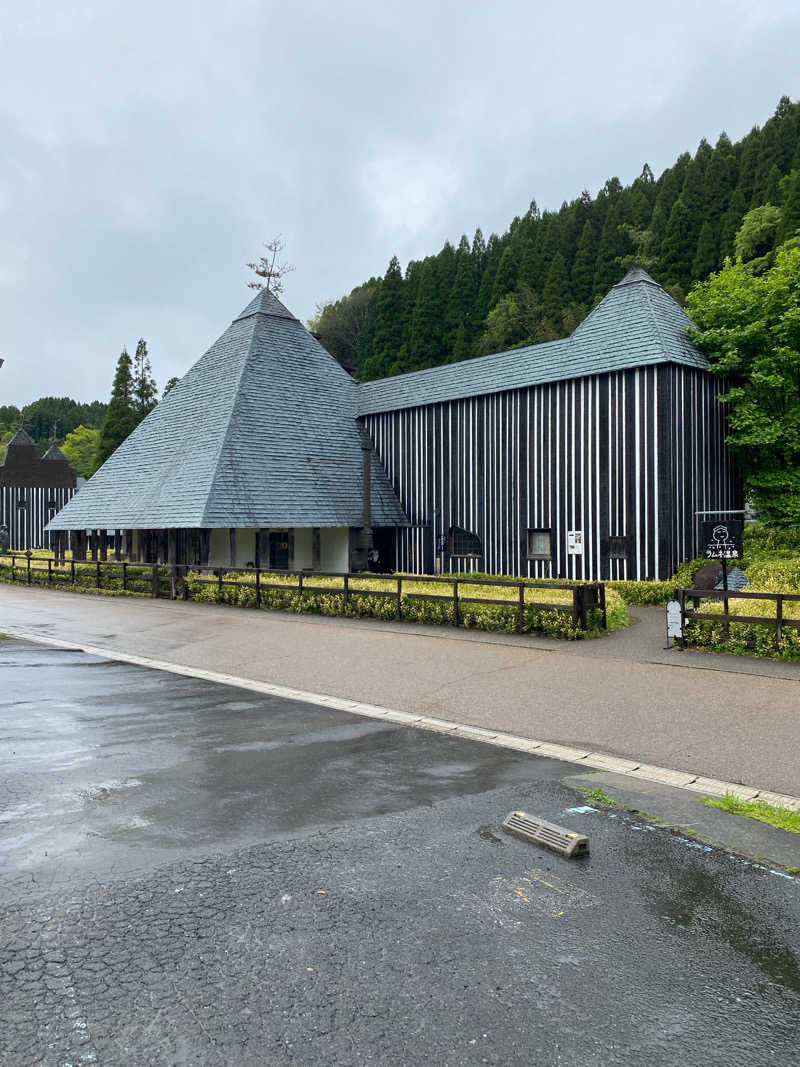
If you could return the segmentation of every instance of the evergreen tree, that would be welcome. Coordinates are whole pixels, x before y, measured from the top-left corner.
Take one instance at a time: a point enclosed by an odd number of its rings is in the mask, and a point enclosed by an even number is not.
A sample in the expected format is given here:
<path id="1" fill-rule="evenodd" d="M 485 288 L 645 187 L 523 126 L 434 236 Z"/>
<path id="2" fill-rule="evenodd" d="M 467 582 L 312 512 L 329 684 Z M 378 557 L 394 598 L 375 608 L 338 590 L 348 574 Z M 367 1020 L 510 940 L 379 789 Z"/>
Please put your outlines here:
<path id="1" fill-rule="evenodd" d="M 705 279 L 709 274 L 717 268 L 719 262 L 718 241 L 715 223 L 706 218 L 701 230 L 691 270 L 692 277 L 699 280 Z"/>
<path id="2" fill-rule="evenodd" d="M 719 236 L 719 250 L 720 262 L 735 254 L 734 247 L 735 237 L 740 227 L 746 211 L 746 202 L 744 192 L 741 188 L 737 187 L 732 195 L 728 209 L 722 217 Z"/>
<path id="3" fill-rule="evenodd" d="M 139 421 L 134 390 L 134 382 L 132 372 L 132 362 L 127 350 L 123 349 L 117 363 L 110 402 L 97 444 L 96 467 L 101 466 L 112 454 L 134 429 Z"/>
<path id="4" fill-rule="evenodd" d="M 479 286 L 476 304 L 475 318 L 476 322 L 482 322 L 486 317 L 490 308 L 491 297 L 493 291 L 494 281 L 502 252 L 497 234 L 491 234 L 487 244 L 484 260 L 484 267 Z"/>
<path id="5" fill-rule="evenodd" d="M 142 337 L 138 342 L 133 367 L 133 388 L 134 406 L 140 422 L 157 405 L 157 386 L 153 376 L 146 343 Z"/>
<path id="6" fill-rule="evenodd" d="M 408 369 L 414 370 L 435 365 L 441 361 L 442 351 L 442 307 L 434 259 L 430 258 L 424 261 L 420 278 L 419 289 L 413 315 L 409 349 L 410 365 Z"/>
<path id="7" fill-rule="evenodd" d="M 601 299 L 615 283 L 621 279 L 623 272 L 619 261 L 629 251 L 629 239 L 622 229 L 622 220 L 619 204 L 615 204 L 607 214 L 599 243 L 594 278 L 594 294 Z"/>
<path id="8" fill-rule="evenodd" d="M 480 226 L 475 231 L 472 244 L 472 255 L 474 266 L 478 279 L 480 279 L 485 268 L 486 250 L 486 244 Z"/>
<path id="9" fill-rule="evenodd" d="M 376 298 L 376 308 L 374 328 L 371 347 L 371 354 L 362 367 L 362 380 L 369 380 L 387 375 L 403 344 L 404 339 L 403 322 L 404 311 L 403 292 L 403 277 L 397 256 L 393 256 L 390 262 Z"/>
<path id="10" fill-rule="evenodd" d="M 457 264 L 455 277 L 448 299 L 445 316 L 445 324 L 446 346 L 450 354 L 455 357 L 456 347 L 462 352 L 468 351 L 472 333 L 471 324 L 477 289 L 476 276 L 473 258 L 467 238 L 463 235 L 456 256 Z M 465 354 L 455 358 L 466 358 Z"/>
<path id="11" fill-rule="evenodd" d="M 560 250 L 553 258 L 544 287 L 542 304 L 545 316 L 557 330 L 563 325 L 562 312 L 568 301 L 567 296 L 569 292 L 569 278 L 565 261 Z"/>
<path id="12" fill-rule="evenodd" d="M 491 298 L 491 307 L 495 306 L 502 298 L 513 291 L 517 284 L 518 267 L 517 258 L 513 246 L 509 244 L 505 248 L 500 259 L 494 280 Z"/>
<path id="13" fill-rule="evenodd" d="M 674 203 L 662 244 L 660 253 L 661 273 L 668 284 L 677 283 L 686 291 L 691 283 L 691 268 L 694 257 L 696 234 L 688 208 L 681 197 Z"/>
<path id="14" fill-rule="evenodd" d="M 800 231 L 800 168 L 794 170 L 783 180 L 781 189 L 782 197 L 782 222 L 780 236 L 780 241 L 784 242 L 793 237 Z"/>
<path id="15" fill-rule="evenodd" d="M 588 218 L 582 230 L 572 270 L 572 288 L 575 299 L 581 303 L 589 303 L 592 297 L 598 245 L 598 237 L 596 229 L 592 221 Z"/>

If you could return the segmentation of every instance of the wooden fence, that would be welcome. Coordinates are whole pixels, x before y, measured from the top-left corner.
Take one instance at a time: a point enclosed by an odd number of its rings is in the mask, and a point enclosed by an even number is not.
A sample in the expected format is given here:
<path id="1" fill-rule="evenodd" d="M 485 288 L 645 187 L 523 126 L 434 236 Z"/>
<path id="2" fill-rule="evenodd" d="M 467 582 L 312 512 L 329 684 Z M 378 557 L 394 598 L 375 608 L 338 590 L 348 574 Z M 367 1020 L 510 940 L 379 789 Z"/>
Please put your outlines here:
<path id="1" fill-rule="evenodd" d="M 800 601 L 800 593 L 778 593 L 750 591 L 678 589 L 678 598 L 681 608 L 681 639 L 683 647 L 686 647 L 686 623 L 696 620 L 709 621 L 722 624 L 728 634 L 731 622 L 775 627 L 775 636 L 776 646 L 780 647 L 783 637 L 783 631 L 787 628 L 800 628 L 800 618 L 786 618 L 784 612 L 784 603 Z M 734 614 L 730 612 L 730 599 L 775 602 L 775 616 Z M 723 602 L 723 612 L 702 611 L 702 602 L 705 598 Z M 694 607 L 688 606 L 688 602 L 692 602 Z"/>
<path id="2" fill-rule="evenodd" d="M 516 608 L 517 630 L 523 632 L 525 608 L 569 613 L 576 628 L 587 630 L 597 612 L 602 630 L 607 627 L 605 586 L 602 582 L 573 584 L 536 581 L 387 574 L 265 570 L 261 568 L 184 567 L 172 564 L 147 564 L 122 561 L 58 561 L 54 558 L 0 551 L 0 567 L 9 567 L 11 580 L 31 584 L 103 589 L 113 581 L 121 591 L 174 599 L 191 599 L 190 583 L 216 586 L 218 602 L 223 599 L 223 589 L 230 586 L 254 590 L 256 607 L 261 607 L 265 590 L 279 590 L 301 596 L 306 593 L 344 597 L 345 611 L 349 602 L 361 596 L 392 598 L 396 605 L 396 619 L 403 620 L 403 600 L 433 601 L 452 604 L 454 626 L 463 625 L 463 605 L 479 605 Z M 569 602 L 526 601 L 525 592 L 532 589 L 569 591 Z M 508 589 L 509 599 L 469 595 L 469 590 L 476 587 Z M 408 587 L 420 583 L 442 585 L 442 594 L 413 591 Z M 332 586 L 316 584 L 319 578 L 335 579 L 342 584 Z M 389 584 L 392 588 L 374 589 L 363 584 L 379 582 Z M 271 580 L 278 576 L 282 582 Z"/>

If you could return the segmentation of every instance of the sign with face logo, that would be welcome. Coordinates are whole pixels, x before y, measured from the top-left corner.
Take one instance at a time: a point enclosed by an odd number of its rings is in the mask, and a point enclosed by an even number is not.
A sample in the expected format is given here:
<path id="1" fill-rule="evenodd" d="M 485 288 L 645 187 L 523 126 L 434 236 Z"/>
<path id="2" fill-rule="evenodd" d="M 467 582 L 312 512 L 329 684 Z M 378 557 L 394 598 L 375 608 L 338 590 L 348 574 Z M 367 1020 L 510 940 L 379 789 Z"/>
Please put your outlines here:
<path id="1" fill-rule="evenodd" d="M 707 559 L 728 560 L 739 560 L 742 555 L 743 520 L 724 520 L 719 521 L 715 520 L 709 520 L 701 522 L 701 552 Z"/>

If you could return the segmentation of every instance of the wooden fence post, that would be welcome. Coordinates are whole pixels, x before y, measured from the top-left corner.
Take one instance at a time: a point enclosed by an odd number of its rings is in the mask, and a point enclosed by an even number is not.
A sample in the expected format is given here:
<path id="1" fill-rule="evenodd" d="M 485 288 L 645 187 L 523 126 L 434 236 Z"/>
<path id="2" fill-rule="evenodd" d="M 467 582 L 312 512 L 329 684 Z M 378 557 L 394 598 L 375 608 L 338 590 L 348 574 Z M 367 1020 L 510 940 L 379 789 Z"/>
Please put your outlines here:
<path id="1" fill-rule="evenodd" d="M 517 630 L 519 634 L 523 633 L 524 623 L 524 592 L 525 588 L 524 583 L 520 582 L 519 587 L 519 603 L 517 625 Z"/>
<path id="2" fill-rule="evenodd" d="M 128 565 L 126 561 L 123 561 L 122 566 L 122 587 L 124 591 L 127 591 L 127 569 Z"/>
<path id="3" fill-rule="evenodd" d="M 402 620 L 402 578 L 397 576 L 397 601 L 396 608 L 398 620 Z"/>
<path id="4" fill-rule="evenodd" d="M 459 597 L 458 591 L 459 587 L 458 579 L 453 579 L 453 599 L 454 621 L 454 626 L 458 627 L 460 624 Z"/>
<path id="5" fill-rule="evenodd" d="M 101 587 L 101 566 L 99 560 L 96 563 L 96 586 L 99 590 Z"/>
<path id="6" fill-rule="evenodd" d="M 261 577 L 261 571 L 260 567 L 256 567 L 256 607 L 260 609 L 262 601 L 261 592 L 261 585 L 260 581 Z"/>
<path id="7" fill-rule="evenodd" d="M 27 582 L 30 586 L 32 580 L 31 575 L 31 557 L 29 553 L 27 556 Z"/>
<path id="8" fill-rule="evenodd" d="M 779 650 L 782 643 L 783 619 L 783 597 L 778 593 L 776 604 L 776 648 Z"/>
<path id="9" fill-rule="evenodd" d="M 349 575 L 345 573 L 344 578 L 344 609 L 346 615 L 349 604 Z"/>
<path id="10" fill-rule="evenodd" d="M 158 598 L 159 594 L 159 569 L 158 564 L 156 561 L 152 566 L 152 598 Z"/>

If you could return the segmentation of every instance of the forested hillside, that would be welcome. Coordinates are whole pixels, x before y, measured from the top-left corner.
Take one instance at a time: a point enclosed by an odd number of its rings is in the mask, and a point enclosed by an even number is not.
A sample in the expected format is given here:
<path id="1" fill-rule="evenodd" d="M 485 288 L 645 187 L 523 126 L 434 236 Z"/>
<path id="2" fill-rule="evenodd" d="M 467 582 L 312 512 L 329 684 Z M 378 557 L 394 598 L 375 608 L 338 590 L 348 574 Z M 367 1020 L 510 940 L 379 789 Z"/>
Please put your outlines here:
<path id="1" fill-rule="evenodd" d="M 108 406 L 102 402 L 80 403 L 69 397 L 43 397 L 26 405 L 21 409 L 13 405 L 0 406 L 0 450 L 19 426 L 23 426 L 36 443 L 40 453 L 44 453 L 51 442 L 60 443 L 79 426 L 100 429 Z"/>
<path id="2" fill-rule="evenodd" d="M 726 256 L 734 256 L 734 241 L 747 212 L 769 204 L 782 210 L 760 216 L 757 238 L 761 254 L 800 228 L 800 104 L 783 97 L 773 117 L 735 144 L 722 132 L 713 148 L 704 138 L 693 157 L 686 151 L 657 180 L 646 163 L 640 176 L 628 187 L 611 177 L 594 198 L 587 192 L 555 211 L 540 212 L 534 201 L 525 215 L 514 219 L 505 233 L 484 238 L 479 228 L 470 242 L 464 235 L 456 247 L 447 242 L 438 254 L 408 264 L 404 274 L 394 256 L 383 278 L 372 278 L 338 300 L 322 306 L 309 325 L 334 357 L 364 381 L 563 336 L 571 332 L 632 264 L 642 265 L 681 302 L 693 284 L 721 266 Z"/>

